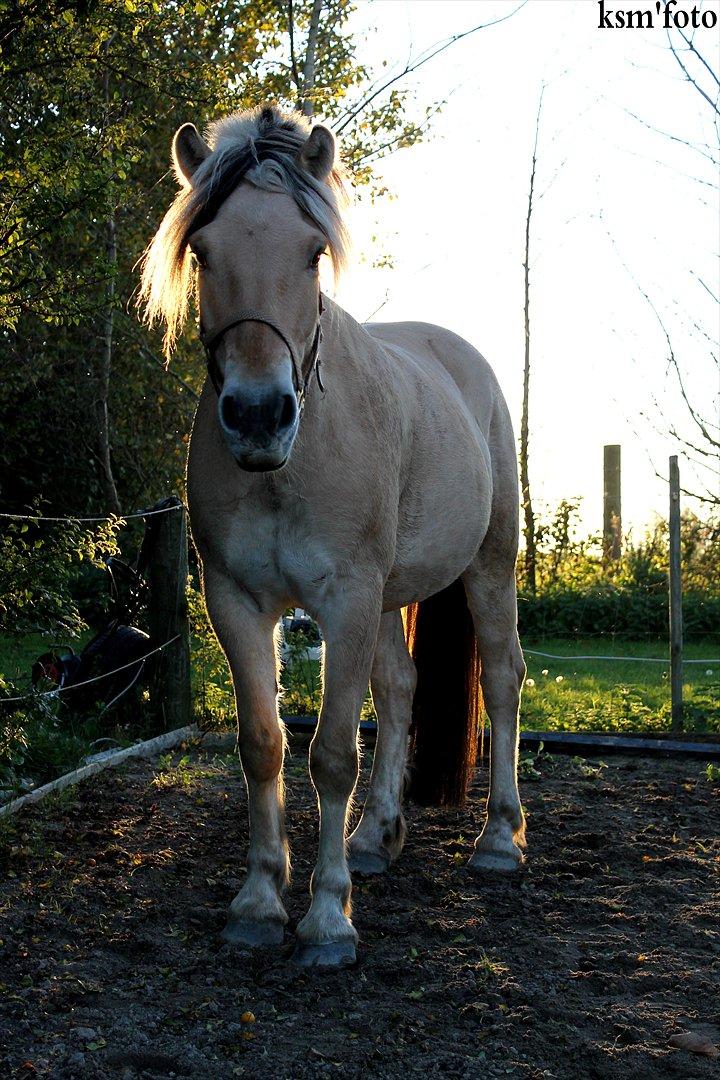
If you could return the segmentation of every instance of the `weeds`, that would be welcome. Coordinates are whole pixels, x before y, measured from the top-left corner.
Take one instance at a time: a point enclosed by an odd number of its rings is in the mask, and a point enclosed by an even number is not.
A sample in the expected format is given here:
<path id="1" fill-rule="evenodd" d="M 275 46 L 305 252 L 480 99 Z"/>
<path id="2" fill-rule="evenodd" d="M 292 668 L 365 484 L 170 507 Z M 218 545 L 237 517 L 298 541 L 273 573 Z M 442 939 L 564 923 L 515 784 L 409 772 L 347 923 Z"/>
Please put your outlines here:
<path id="1" fill-rule="evenodd" d="M 714 784 L 720 784 L 720 766 L 712 763 L 708 763 L 703 774 L 708 782 Z"/>
<path id="2" fill-rule="evenodd" d="M 556 757 L 546 752 L 544 748 L 544 743 L 540 742 L 536 750 L 528 752 L 520 757 L 518 764 L 518 779 L 533 781 L 542 779 L 541 768 L 547 767 L 552 770 L 556 762 Z"/>

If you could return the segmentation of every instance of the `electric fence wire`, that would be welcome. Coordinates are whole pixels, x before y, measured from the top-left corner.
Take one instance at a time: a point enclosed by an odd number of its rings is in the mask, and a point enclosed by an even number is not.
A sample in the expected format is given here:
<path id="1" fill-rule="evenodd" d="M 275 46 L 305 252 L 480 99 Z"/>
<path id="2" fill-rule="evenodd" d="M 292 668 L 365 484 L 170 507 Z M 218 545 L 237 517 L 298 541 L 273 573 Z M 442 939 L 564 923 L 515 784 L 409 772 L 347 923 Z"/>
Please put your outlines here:
<path id="1" fill-rule="evenodd" d="M 669 664 L 669 658 L 659 658 L 632 656 L 579 655 L 567 654 L 563 655 L 546 653 L 530 649 L 522 649 L 526 655 L 537 656 L 553 660 L 582 661 L 593 661 L 600 660 L 607 661 L 640 663 L 644 662 L 653 663 Z M 683 664 L 720 664 L 720 659 L 683 659 Z"/>
<path id="2" fill-rule="evenodd" d="M 156 515 L 185 509 L 184 504 L 178 503 L 173 505 L 157 509 L 135 511 L 128 514 L 115 514 L 91 517 L 74 516 L 70 517 L 46 516 L 35 514 L 24 514 L 0 513 L 0 519 L 37 522 L 84 523 L 95 523 L 109 521 L 125 521 L 133 519 L 146 518 Z"/>

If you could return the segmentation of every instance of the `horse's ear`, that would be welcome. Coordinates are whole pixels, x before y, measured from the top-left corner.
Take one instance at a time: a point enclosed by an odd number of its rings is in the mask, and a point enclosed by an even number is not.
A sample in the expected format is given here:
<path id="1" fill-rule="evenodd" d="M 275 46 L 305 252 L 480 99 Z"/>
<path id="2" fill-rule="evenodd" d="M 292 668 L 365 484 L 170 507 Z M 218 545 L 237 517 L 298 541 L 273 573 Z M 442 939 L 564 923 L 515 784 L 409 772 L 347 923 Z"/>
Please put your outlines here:
<path id="1" fill-rule="evenodd" d="M 334 135 L 325 127 L 318 124 L 312 128 L 310 135 L 300 152 L 299 159 L 300 166 L 321 182 L 327 180 L 335 164 L 336 146 Z"/>
<path id="2" fill-rule="evenodd" d="M 193 177 L 197 169 L 211 152 L 210 148 L 200 135 L 196 127 L 191 123 L 186 123 L 178 129 L 174 137 L 172 148 L 173 163 L 178 180 L 186 185 L 193 186 Z"/>

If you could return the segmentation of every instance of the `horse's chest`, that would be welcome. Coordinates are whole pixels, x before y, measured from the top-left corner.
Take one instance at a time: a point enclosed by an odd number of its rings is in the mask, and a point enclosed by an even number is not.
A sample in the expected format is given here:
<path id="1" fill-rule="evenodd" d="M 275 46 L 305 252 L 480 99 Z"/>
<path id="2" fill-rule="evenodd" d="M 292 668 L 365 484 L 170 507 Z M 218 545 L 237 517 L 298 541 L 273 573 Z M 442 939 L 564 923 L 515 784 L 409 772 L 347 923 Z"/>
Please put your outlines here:
<path id="1" fill-rule="evenodd" d="M 290 602 L 308 597 L 326 579 L 330 569 L 330 561 L 312 528 L 312 524 L 302 512 L 283 512 L 277 507 L 245 506 L 227 522 L 215 541 L 216 555 L 225 566 L 229 576 L 258 598 L 267 597 L 269 601 Z"/>

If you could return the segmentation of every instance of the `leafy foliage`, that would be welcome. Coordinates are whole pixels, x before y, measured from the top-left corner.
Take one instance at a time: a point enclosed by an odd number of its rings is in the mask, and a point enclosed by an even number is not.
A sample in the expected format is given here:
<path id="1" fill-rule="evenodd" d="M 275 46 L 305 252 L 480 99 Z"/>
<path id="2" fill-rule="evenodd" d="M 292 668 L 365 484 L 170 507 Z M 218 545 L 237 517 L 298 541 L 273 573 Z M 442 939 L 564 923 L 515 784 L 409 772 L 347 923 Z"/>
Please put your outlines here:
<path id="1" fill-rule="evenodd" d="M 668 636 L 668 544 L 667 523 L 659 520 L 638 543 L 628 542 L 618 563 L 604 563 L 600 537 L 580 537 L 578 502 L 563 501 L 548 522 L 540 525 L 537 532 L 538 549 L 537 558 L 538 589 L 535 597 L 524 595 L 519 582 L 519 619 L 521 634 L 529 638 L 605 636 L 638 640 Z M 703 520 L 686 511 L 681 523 L 684 628 L 689 641 L 713 634 L 720 621 L 720 520 Z"/>
<path id="2" fill-rule="evenodd" d="M 192 325 L 168 372 L 164 371 L 158 337 L 139 326 L 134 311 L 135 265 L 174 194 L 175 183 L 167 168 L 171 138 L 179 124 L 190 119 L 201 127 L 220 114 L 268 100 L 294 106 L 303 95 L 323 115 L 339 121 L 349 101 L 360 105 L 370 72 L 355 60 L 356 44 L 347 32 L 350 0 L 326 0 L 322 8 L 313 86 L 301 95 L 303 58 L 312 0 L 293 3 L 295 63 L 290 62 L 288 6 L 271 0 L 221 0 L 212 4 L 127 0 L 24 0 L 5 23 L 0 68 L 0 89 L 5 107 L 0 122 L 0 394 L 0 423 L 7 434 L 0 448 L 0 502 L 13 509 L 28 505 L 41 493 L 59 513 L 107 512 L 105 465 L 98 441 L 105 399 L 109 416 L 109 453 L 121 507 L 127 509 L 182 490 L 187 435 L 204 374 Z M 357 184 L 369 180 L 368 160 L 421 137 L 425 122 L 408 119 L 406 97 L 399 92 L 378 97 L 344 122 L 348 169 Z"/>
<path id="3" fill-rule="evenodd" d="M 82 593 L 82 571 L 87 564 L 97 569 L 104 568 L 104 559 L 117 553 L 118 521 L 103 522 L 90 529 L 72 521 L 58 525 L 32 521 L 20 523 L 12 522 L 0 537 L 0 631 L 7 630 L 20 633 L 41 629 L 51 634 L 61 633 L 75 637 L 88 627 L 81 613 L 78 600 Z"/>

